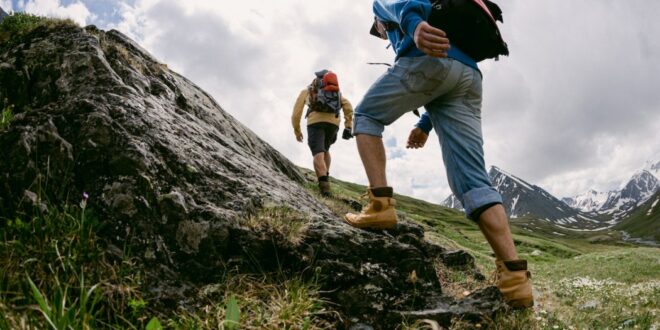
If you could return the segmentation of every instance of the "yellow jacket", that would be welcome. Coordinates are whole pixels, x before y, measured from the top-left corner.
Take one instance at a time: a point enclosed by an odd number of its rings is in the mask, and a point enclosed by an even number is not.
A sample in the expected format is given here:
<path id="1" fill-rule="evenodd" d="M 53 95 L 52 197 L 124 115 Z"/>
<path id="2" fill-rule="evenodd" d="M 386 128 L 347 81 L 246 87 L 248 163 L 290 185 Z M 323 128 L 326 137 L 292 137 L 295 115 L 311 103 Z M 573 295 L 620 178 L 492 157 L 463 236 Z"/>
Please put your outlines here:
<path id="1" fill-rule="evenodd" d="M 296 137 L 303 135 L 300 127 L 300 123 L 305 105 L 309 106 L 309 92 L 307 88 L 305 88 L 300 93 L 295 103 L 291 119 Z M 331 123 L 335 125 L 339 126 L 340 122 L 340 118 L 335 116 L 335 114 L 315 111 L 312 111 L 307 118 L 307 125 L 323 122 Z M 344 116 L 344 127 L 350 129 L 352 126 L 353 108 L 349 101 L 342 96 L 341 99 L 341 104 Z"/>

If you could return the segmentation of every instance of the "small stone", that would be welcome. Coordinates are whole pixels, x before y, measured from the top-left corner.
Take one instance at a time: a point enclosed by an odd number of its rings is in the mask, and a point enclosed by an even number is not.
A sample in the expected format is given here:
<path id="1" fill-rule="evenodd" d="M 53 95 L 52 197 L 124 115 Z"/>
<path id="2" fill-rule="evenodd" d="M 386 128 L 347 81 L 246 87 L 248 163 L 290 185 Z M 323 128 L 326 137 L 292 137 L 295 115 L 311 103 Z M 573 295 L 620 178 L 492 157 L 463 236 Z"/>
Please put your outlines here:
<path id="1" fill-rule="evenodd" d="M 598 300 L 590 300 L 586 302 L 586 303 L 579 307 L 579 308 L 583 310 L 594 309 L 598 307 L 599 305 L 599 304 Z"/>

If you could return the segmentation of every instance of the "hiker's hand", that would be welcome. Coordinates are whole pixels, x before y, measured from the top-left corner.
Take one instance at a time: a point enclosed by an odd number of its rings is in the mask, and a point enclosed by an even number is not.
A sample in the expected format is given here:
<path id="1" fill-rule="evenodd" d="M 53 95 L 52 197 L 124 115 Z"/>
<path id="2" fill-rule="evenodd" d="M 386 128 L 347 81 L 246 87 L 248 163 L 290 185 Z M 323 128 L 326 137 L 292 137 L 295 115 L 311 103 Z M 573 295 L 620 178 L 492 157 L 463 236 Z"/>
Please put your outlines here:
<path id="1" fill-rule="evenodd" d="M 411 131 L 408 139 L 406 148 L 411 149 L 415 149 L 422 148 L 425 144 L 428 138 L 428 134 L 426 133 L 421 129 L 416 127 Z"/>
<path id="2" fill-rule="evenodd" d="M 343 132 L 342 137 L 344 140 L 348 140 L 352 138 L 353 138 L 353 136 L 350 128 L 345 128 Z"/>
<path id="3" fill-rule="evenodd" d="M 432 26 L 423 20 L 417 27 L 414 33 L 413 39 L 418 49 L 429 56 L 436 57 L 447 57 L 447 52 L 450 48 L 449 41 L 446 37 L 446 33 L 443 31 Z"/>
<path id="4" fill-rule="evenodd" d="M 296 134 L 296 140 L 299 142 L 303 142 L 303 135 L 301 134 Z"/>

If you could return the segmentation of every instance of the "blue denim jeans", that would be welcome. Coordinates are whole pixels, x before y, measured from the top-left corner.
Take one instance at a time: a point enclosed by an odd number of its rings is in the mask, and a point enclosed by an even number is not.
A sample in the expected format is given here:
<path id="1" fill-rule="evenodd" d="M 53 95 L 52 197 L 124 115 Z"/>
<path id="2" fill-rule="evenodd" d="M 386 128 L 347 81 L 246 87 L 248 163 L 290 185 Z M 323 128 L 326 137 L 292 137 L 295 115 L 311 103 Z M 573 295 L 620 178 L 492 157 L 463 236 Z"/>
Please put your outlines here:
<path id="1" fill-rule="evenodd" d="M 355 111 L 353 133 L 381 137 L 385 127 L 404 114 L 424 106 L 430 117 L 439 139 L 448 180 L 451 190 L 461 202 L 468 217 L 480 208 L 497 203 L 502 203 L 502 196 L 493 188 L 485 168 L 481 124 L 482 78 L 478 71 L 450 58 L 421 57 L 400 57 L 393 66 L 371 86 Z"/>

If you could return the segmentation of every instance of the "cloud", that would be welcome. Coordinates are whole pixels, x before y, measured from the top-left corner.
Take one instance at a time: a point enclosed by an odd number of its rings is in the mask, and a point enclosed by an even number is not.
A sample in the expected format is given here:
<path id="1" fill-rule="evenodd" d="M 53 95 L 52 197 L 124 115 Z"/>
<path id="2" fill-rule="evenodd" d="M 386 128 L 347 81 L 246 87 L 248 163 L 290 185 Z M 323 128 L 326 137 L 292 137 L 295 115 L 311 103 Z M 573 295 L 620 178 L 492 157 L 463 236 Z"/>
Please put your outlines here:
<path id="1" fill-rule="evenodd" d="M 9 12 L 13 11 L 13 9 L 12 2 L 9 0 L 0 0 L 0 8 L 2 8 L 5 12 L 9 13 Z"/>
<path id="2" fill-rule="evenodd" d="M 30 1 L 19 2 L 19 9 L 32 14 L 63 18 L 69 18 L 81 25 L 86 25 L 89 20 L 93 19 L 93 16 L 84 3 L 77 1 L 73 2 L 68 5 L 62 5 L 59 0 L 28 0 Z"/>
<path id="3" fill-rule="evenodd" d="M 497 165 L 560 196 L 574 195 L 590 188 L 606 190 L 617 186 L 660 150 L 660 51 L 660 39 L 653 36 L 653 31 L 660 31 L 660 22 L 654 13 L 660 12 L 660 2 L 625 2 L 610 0 L 587 0 L 576 2 L 544 2 L 513 0 L 500 2 L 505 18 L 502 30 L 512 54 L 498 62 L 488 61 L 480 64 L 484 77 L 484 97 L 482 113 L 486 162 Z M 311 168 L 311 156 L 305 143 L 296 143 L 288 120 L 297 94 L 313 78 L 313 72 L 321 68 L 329 68 L 338 73 L 343 94 L 356 106 L 369 86 L 387 69 L 382 66 L 369 66 L 367 62 L 393 62 L 394 55 L 385 42 L 367 35 L 372 18 L 371 1 L 336 0 L 331 2 L 297 0 L 231 2 L 192 0 L 134 0 L 115 2 L 121 21 L 104 25 L 119 29 L 136 39 L 161 60 L 211 93 L 227 111 L 297 164 Z M 416 119 L 413 115 L 406 115 L 384 131 L 388 154 L 387 170 L 389 183 L 399 192 L 439 203 L 450 193 L 435 132 L 424 149 L 407 151 L 403 144 Z M 354 140 L 340 140 L 332 148 L 333 160 L 332 175 L 345 180 L 366 184 L 366 179 Z"/>

